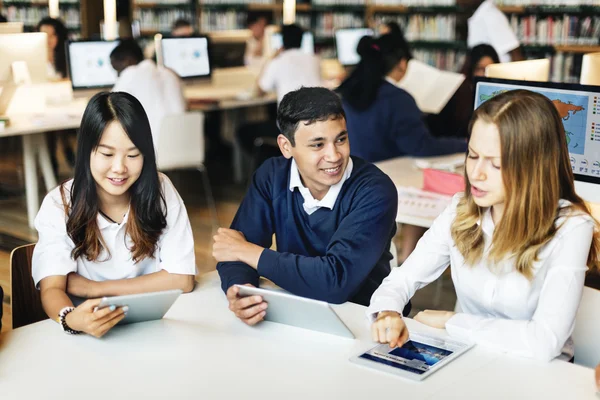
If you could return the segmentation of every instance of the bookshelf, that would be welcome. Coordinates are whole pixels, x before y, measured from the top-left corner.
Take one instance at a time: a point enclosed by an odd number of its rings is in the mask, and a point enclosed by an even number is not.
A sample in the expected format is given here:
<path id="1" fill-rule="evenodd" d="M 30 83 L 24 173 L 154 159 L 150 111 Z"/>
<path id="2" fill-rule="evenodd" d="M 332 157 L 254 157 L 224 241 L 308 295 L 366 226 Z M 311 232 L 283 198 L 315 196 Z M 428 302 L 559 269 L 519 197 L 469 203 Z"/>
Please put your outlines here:
<path id="1" fill-rule="evenodd" d="M 24 22 L 24 31 L 34 31 L 38 22 L 49 14 L 48 5 L 48 0 L 0 0 L 0 7 L 9 21 L 14 22 Z M 64 22 L 68 30 L 71 38 L 78 38 L 82 37 L 82 33 L 85 29 L 85 22 L 83 16 L 86 10 L 85 3 L 77 0 L 60 0 L 59 5 L 60 19 Z"/>

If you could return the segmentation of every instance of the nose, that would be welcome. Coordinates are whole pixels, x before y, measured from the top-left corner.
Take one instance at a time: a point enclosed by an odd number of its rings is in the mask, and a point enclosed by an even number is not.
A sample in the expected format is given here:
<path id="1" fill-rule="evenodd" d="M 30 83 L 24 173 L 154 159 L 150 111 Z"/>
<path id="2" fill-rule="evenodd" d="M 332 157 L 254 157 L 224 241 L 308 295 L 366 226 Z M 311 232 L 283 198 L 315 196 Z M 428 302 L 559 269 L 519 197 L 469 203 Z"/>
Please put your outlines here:
<path id="1" fill-rule="evenodd" d="M 122 157 L 115 157 L 115 158 L 112 164 L 112 172 L 119 174 L 122 174 L 127 172 L 126 158 Z"/>
<path id="2" fill-rule="evenodd" d="M 487 179 L 487 175 L 483 164 L 483 160 L 480 158 L 475 164 L 472 171 L 472 179 L 474 179 L 478 181 L 484 181 Z"/>
<path id="3" fill-rule="evenodd" d="M 335 144 L 330 144 L 326 146 L 325 160 L 331 163 L 338 163 L 342 156 L 337 147 Z"/>

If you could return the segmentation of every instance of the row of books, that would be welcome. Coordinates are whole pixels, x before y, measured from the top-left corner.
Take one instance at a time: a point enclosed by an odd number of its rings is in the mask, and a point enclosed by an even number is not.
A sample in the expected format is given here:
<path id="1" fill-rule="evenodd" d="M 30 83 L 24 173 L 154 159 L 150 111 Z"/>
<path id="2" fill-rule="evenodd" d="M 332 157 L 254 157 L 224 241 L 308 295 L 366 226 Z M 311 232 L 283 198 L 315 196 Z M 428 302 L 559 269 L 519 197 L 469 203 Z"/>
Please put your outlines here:
<path id="1" fill-rule="evenodd" d="M 374 5 L 387 6 L 395 6 L 418 7 L 447 7 L 456 5 L 456 0 L 371 0 L 370 4 Z"/>
<path id="2" fill-rule="evenodd" d="M 575 6 L 600 6 L 600 0 L 494 0 L 494 3 L 498 6 L 523 6 L 527 7 L 538 6 L 546 7 Z"/>
<path id="3" fill-rule="evenodd" d="M 413 57 L 418 60 L 437 68 L 443 70 L 455 72 L 459 72 L 464 64 L 466 55 L 464 51 L 448 50 L 415 49 L 412 49 Z"/>
<path id="4" fill-rule="evenodd" d="M 190 4 L 190 0 L 134 0 L 133 3 L 134 5 L 138 4 L 142 4 L 147 5 L 145 4 L 162 5 L 186 5 Z"/>
<path id="5" fill-rule="evenodd" d="M 40 6 L 45 5 L 47 6 L 49 2 L 48 0 L 5 0 L 1 3 L 6 7 L 10 5 L 31 5 Z M 59 6 L 63 4 L 68 4 L 70 5 L 75 4 L 79 4 L 79 0 L 60 0 L 59 2 Z"/>
<path id="6" fill-rule="evenodd" d="M 566 15 L 559 17 L 545 16 L 545 17 L 533 15 L 525 16 L 511 15 L 510 22 L 513 30 L 517 35 L 521 43 L 525 44 L 548 45 L 594 45 L 598 43 L 598 39 L 600 35 L 600 17 Z"/>
<path id="7" fill-rule="evenodd" d="M 296 19 L 295 23 L 302 27 L 305 30 L 310 30 L 312 29 L 311 24 L 311 15 L 309 14 L 296 14 Z"/>
<path id="8" fill-rule="evenodd" d="M 140 29 L 143 31 L 149 31 L 166 32 L 170 31 L 174 22 L 178 19 L 182 19 L 193 20 L 193 16 L 190 10 L 182 9 L 140 9 L 136 8 L 134 11 L 133 20 L 140 20 Z"/>
<path id="9" fill-rule="evenodd" d="M 581 55 L 559 52 L 555 54 L 546 56 L 551 59 L 551 65 L 550 80 L 554 82 L 575 83 L 579 83 L 581 68 Z"/>
<path id="10" fill-rule="evenodd" d="M 220 5 L 218 4 L 227 5 L 236 5 L 259 4 L 275 4 L 275 0 L 198 0 L 198 3 L 200 6 L 205 5 Z"/>
<path id="11" fill-rule="evenodd" d="M 25 26 L 36 26 L 41 19 L 48 16 L 49 13 L 48 8 L 36 7 L 24 7 L 11 5 L 5 8 L 5 15 L 9 22 L 23 22 Z M 75 8 L 71 8 L 67 9 L 59 9 L 60 17 L 68 29 L 80 29 L 81 22 L 79 9 Z"/>
<path id="12" fill-rule="evenodd" d="M 224 30 L 243 29 L 246 23 L 247 13 L 233 10 L 222 11 L 202 10 L 200 17 L 200 27 L 203 32 L 208 32 L 213 31 Z"/>
<path id="13" fill-rule="evenodd" d="M 360 15 L 349 12 L 324 12 L 317 15 L 314 32 L 317 37 L 333 37 L 336 29 L 343 28 L 359 28 L 364 26 L 364 18 Z"/>
<path id="14" fill-rule="evenodd" d="M 391 15 L 375 14 L 373 20 L 376 27 L 385 22 L 394 21 L 398 23 L 403 29 L 406 39 L 410 41 L 419 40 L 454 41 L 456 38 L 456 16 L 451 14 L 425 15 L 421 14 L 405 15 Z"/>
<path id="15" fill-rule="evenodd" d="M 341 6 L 364 6 L 368 3 L 364 0 L 313 0 L 311 5 L 320 6 L 328 6 L 332 5 Z"/>

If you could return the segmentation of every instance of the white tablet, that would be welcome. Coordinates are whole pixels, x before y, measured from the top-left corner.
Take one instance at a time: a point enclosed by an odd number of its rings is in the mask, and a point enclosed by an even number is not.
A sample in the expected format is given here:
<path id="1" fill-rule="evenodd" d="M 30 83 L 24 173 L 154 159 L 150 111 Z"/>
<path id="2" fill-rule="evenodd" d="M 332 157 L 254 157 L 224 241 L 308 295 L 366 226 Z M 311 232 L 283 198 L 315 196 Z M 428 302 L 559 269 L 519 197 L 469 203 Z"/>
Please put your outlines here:
<path id="1" fill-rule="evenodd" d="M 473 344 L 462 342 L 446 337 L 441 337 L 411 332 L 409 340 L 402 347 L 390 348 L 389 344 L 381 344 L 363 353 L 351 358 L 349 361 L 368 367 L 414 380 L 422 380 L 446 365 L 471 348 Z"/>
<path id="2" fill-rule="evenodd" d="M 257 288 L 240 285 L 236 285 L 240 290 L 239 295 L 243 297 L 254 295 L 258 295 L 262 297 L 264 301 L 268 303 L 268 307 L 266 311 L 265 320 L 290 325 L 297 327 L 331 334 L 353 339 L 354 335 L 350 330 L 342 321 L 327 302 L 310 299 L 283 292 Z"/>
<path id="3" fill-rule="evenodd" d="M 127 314 L 118 324 L 120 325 L 161 319 L 183 291 L 179 289 L 165 291 L 119 296 L 103 298 L 98 307 L 100 309 L 114 305 L 118 307 L 126 306 L 130 307 Z"/>

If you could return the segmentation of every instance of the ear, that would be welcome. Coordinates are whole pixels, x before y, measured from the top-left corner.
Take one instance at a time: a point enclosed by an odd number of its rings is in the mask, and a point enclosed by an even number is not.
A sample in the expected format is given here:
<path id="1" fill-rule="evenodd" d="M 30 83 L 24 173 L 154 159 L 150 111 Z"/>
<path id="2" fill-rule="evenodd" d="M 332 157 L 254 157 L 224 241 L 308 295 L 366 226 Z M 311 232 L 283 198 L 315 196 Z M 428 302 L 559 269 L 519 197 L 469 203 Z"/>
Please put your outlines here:
<path id="1" fill-rule="evenodd" d="M 398 64 L 404 74 L 407 70 L 408 60 L 404 58 L 400 60 L 399 64 Z"/>
<path id="2" fill-rule="evenodd" d="M 291 144 L 288 138 L 286 138 L 283 134 L 279 134 L 277 138 L 277 142 L 281 152 L 286 159 L 290 159 L 292 156 L 292 152 L 291 150 L 293 146 Z"/>

